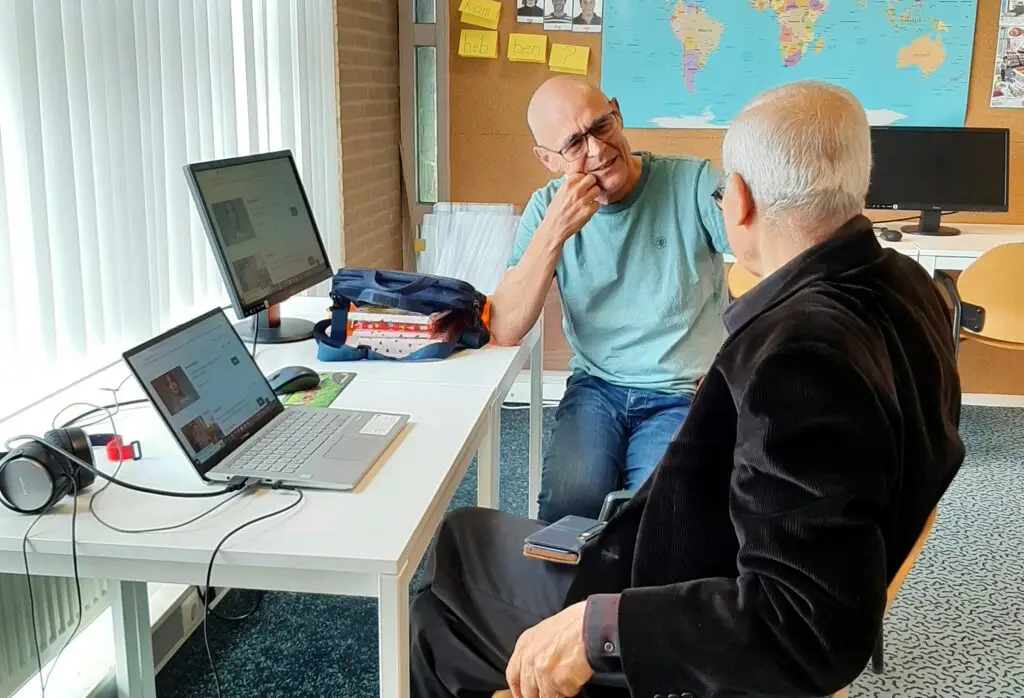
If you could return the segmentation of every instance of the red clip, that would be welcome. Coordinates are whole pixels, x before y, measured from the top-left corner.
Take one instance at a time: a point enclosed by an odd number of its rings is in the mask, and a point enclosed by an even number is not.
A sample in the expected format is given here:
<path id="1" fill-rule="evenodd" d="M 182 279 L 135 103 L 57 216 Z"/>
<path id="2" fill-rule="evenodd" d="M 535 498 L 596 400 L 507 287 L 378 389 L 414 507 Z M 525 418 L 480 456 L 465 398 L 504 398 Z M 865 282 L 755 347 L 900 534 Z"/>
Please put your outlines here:
<path id="1" fill-rule="evenodd" d="M 125 446 L 122 441 L 120 436 L 116 436 L 106 444 L 106 450 L 108 459 L 113 462 L 119 462 L 127 460 L 138 460 L 142 458 L 141 444 L 138 440 L 132 441 L 129 445 Z"/>

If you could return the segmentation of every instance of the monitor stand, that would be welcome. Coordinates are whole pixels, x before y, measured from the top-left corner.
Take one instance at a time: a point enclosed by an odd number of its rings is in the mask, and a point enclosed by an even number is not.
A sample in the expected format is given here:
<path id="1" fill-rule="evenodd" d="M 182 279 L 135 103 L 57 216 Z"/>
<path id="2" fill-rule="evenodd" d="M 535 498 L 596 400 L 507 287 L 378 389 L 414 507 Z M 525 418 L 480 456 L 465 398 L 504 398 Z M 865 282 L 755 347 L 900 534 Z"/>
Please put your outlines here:
<path id="1" fill-rule="evenodd" d="M 937 236 L 955 236 L 961 234 L 960 229 L 940 225 L 942 211 L 922 211 L 919 220 L 918 224 L 902 226 L 901 231 L 904 233 Z"/>
<path id="2" fill-rule="evenodd" d="M 282 318 L 280 314 L 280 307 L 274 304 L 265 310 L 260 311 L 256 316 L 256 344 L 279 344 L 297 342 L 307 340 L 313 337 L 314 322 L 308 320 L 296 318 Z M 233 324 L 234 328 L 244 342 L 249 343 L 253 341 L 253 318 L 249 317 Z"/>

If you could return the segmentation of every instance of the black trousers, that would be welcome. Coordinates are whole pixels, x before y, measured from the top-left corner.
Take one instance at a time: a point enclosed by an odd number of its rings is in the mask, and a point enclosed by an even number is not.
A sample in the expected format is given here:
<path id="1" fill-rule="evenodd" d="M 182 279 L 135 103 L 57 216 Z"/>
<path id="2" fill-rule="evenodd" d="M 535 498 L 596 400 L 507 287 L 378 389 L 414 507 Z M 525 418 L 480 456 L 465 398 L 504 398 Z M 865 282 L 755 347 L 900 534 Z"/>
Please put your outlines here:
<path id="1" fill-rule="evenodd" d="M 544 524 L 488 509 L 468 508 L 450 513 L 441 525 L 420 586 L 411 604 L 411 698 L 490 698 L 493 692 L 506 688 L 505 668 L 521 632 L 562 610 L 576 567 L 525 558 L 522 553 L 524 537 L 542 528 Z"/>

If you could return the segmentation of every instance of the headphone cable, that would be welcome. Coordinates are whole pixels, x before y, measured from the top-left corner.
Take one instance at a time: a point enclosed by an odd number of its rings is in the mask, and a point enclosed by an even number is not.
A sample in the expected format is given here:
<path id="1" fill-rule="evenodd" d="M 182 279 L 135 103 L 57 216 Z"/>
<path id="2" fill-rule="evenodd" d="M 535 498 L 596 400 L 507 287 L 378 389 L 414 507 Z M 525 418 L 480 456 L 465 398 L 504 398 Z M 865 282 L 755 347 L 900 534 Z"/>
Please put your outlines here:
<path id="1" fill-rule="evenodd" d="M 283 486 L 282 487 L 280 481 L 274 483 L 272 489 L 276 490 L 280 489 L 294 492 L 297 496 L 294 500 L 279 509 L 252 519 L 238 526 L 225 534 L 212 552 L 207 570 L 204 589 L 211 588 L 211 580 L 214 563 L 217 554 L 226 542 L 233 536 L 244 529 L 257 523 L 284 514 L 297 506 L 304 500 L 304 495 L 301 489 Z M 216 694 L 218 698 L 222 696 L 219 678 L 209 641 L 208 626 L 210 607 L 209 603 L 211 599 L 208 593 L 203 599 L 204 616 L 203 621 L 203 634 L 205 649 L 214 680 Z"/>
<path id="2" fill-rule="evenodd" d="M 141 493 L 178 498 L 206 498 L 215 497 L 234 492 L 244 487 L 247 479 L 243 477 L 238 478 L 235 484 L 229 483 L 227 487 L 213 491 L 187 492 L 175 492 L 147 487 L 126 482 L 103 472 L 62 448 L 33 435 L 20 435 L 8 439 L 5 443 L 5 448 L 12 450 L 12 443 L 22 441 L 32 441 L 66 458 L 82 468 L 105 480 L 109 483 L 116 484 L 127 489 Z"/>

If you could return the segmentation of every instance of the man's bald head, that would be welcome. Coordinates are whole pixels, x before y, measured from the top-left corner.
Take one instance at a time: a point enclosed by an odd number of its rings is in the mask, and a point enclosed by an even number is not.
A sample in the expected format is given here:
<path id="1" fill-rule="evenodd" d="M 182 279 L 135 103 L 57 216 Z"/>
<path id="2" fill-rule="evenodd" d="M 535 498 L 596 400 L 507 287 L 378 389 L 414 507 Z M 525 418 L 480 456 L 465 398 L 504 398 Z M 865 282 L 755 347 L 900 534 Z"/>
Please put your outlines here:
<path id="1" fill-rule="evenodd" d="M 573 76 L 563 75 L 548 79 L 536 90 L 529 103 L 527 111 L 527 121 L 537 143 L 546 147 L 555 147 L 560 141 L 556 140 L 564 129 L 565 124 L 577 121 L 581 115 L 595 110 L 599 114 L 606 110 L 609 100 L 597 86 L 587 80 Z"/>

